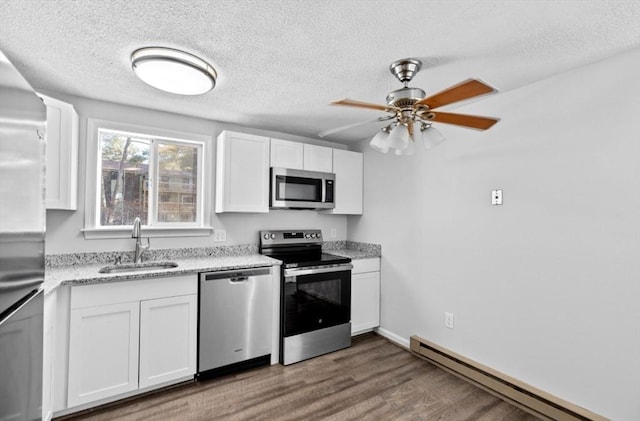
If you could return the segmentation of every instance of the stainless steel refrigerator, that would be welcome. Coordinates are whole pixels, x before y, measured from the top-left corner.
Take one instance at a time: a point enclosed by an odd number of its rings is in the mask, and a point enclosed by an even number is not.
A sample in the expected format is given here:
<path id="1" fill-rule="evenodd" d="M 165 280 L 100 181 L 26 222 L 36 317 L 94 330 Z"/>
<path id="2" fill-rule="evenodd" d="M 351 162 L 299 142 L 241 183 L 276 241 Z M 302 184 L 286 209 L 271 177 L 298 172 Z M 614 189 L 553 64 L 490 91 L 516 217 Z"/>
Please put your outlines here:
<path id="1" fill-rule="evenodd" d="M 30 86 L 0 51 L 0 420 L 41 420 L 42 411 L 43 301 L 45 217 L 44 198 L 45 174 L 45 149 L 46 107 Z"/>

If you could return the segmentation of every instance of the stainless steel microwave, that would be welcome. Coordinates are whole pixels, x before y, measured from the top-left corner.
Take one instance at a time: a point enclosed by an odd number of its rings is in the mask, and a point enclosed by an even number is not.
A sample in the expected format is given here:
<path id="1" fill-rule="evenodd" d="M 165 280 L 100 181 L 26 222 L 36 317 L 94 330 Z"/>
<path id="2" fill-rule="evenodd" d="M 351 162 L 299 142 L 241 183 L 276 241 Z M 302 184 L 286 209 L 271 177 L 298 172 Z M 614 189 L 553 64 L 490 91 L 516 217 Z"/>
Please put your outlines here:
<path id="1" fill-rule="evenodd" d="M 281 168 L 272 167 L 270 180 L 270 209 L 331 209 L 335 207 L 334 200 L 335 178 L 335 174 L 329 173 Z"/>

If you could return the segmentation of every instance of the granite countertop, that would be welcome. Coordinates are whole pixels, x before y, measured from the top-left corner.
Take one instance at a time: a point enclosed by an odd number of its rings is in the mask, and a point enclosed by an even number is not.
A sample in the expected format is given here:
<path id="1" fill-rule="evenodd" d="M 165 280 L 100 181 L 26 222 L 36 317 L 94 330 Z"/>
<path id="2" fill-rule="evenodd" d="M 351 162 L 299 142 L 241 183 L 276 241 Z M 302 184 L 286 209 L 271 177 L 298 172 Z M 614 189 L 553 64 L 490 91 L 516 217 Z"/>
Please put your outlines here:
<path id="1" fill-rule="evenodd" d="M 65 285 L 78 285 L 151 278 L 151 277 L 174 276 L 196 274 L 202 272 L 208 272 L 280 265 L 281 261 L 258 254 L 250 254 L 248 255 L 187 258 L 170 259 L 179 265 L 175 268 L 148 270 L 138 270 L 134 272 L 106 273 L 99 273 L 99 269 L 107 265 L 103 263 L 97 264 L 75 265 L 46 268 L 43 287 L 46 295 L 60 286 Z"/>
<path id="2" fill-rule="evenodd" d="M 198 273 L 281 265 L 282 261 L 258 254 L 258 246 L 254 244 L 237 245 L 216 247 L 169 249 L 149 250 L 145 261 L 165 262 L 169 261 L 178 263 L 177 268 L 156 269 L 114 273 L 98 273 L 102 267 L 113 265 L 115 259 L 122 259 L 122 263 L 132 263 L 133 252 L 97 252 L 64 254 L 47 256 L 46 261 L 44 289 L 46 295 L 62 285 L 78 285 L 151 278 L 155 277 L 189 275 Z M 381 245 L 346 241 L 336 241 L 323 243 L 323 251 L 353 259 L 377 258 L 381 256 Z"/>
<path id="3" fill-rule="evenodd" d="M 343 249 L 338 249 L 336 250 L 326 250 L 327 253 L 350 258 L 353 260 L 361 259 L 374 258 L 379 258 L 381 257 L 379 252 L 374 250 L 365 250 Z"/>

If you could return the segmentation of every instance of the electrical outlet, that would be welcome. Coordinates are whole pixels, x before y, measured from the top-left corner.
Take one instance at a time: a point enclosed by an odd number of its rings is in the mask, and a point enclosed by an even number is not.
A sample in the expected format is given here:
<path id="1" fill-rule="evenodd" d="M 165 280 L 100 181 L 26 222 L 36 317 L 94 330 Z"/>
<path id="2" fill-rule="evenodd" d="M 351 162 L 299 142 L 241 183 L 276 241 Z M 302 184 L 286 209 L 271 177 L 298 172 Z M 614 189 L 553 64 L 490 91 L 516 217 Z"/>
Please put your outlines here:
<path id="1" fill-rule="evenodd" d="M 336 228 L 332 228 L 331 231 L 331 238 L 334 239 L 337 237 L 337 230 Z"/>
<path id="2" fill-rule="evenodd" d="M 450 312 L 445 312 L 445 327 L 449 328 L 450 329 L 454 329 L 454 314 Z"/>
<path id="3" fill-rule="evenodd" d="M 502 205 L 503 201 L 502 190 L 500 189 L 498 190 L 493 190 L 492 193 L 492 205 Z"/>
<path id="4" fill-rule="evenodd" d="M 214 229 L 213 236 L 213 241 L 216 242 L 225 242 L 226 240 L 226 230 L 222 229 Z"/>

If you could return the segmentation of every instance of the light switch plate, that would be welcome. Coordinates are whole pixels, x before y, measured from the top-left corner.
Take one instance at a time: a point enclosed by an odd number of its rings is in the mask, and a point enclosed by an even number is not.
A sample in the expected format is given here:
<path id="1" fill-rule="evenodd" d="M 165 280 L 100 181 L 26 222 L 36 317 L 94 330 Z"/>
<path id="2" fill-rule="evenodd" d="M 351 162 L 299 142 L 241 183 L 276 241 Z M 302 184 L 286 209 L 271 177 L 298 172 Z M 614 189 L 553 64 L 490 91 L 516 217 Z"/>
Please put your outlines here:
<path id="1" fill-rule="evenodd" d="M 493 190 L 492 193 L 492 205 L 502 205 L 503 201 L 502 190 L 500 189 L 498 190 Z"/>
<path id="2" fill-rule="evenodd" d="M 445 312 L 445 327 L 449 328 L 450 329 L 454 329 L 454 314 L 451 312 Z"/>

